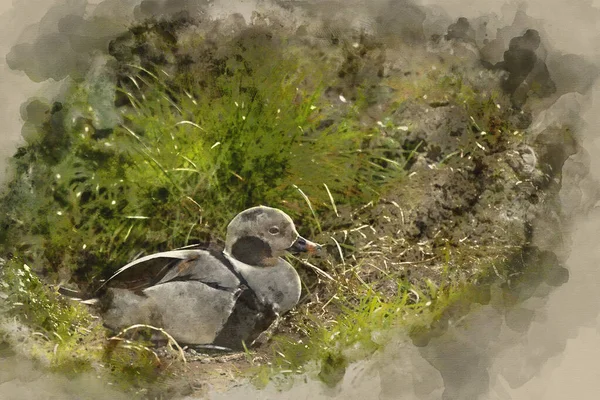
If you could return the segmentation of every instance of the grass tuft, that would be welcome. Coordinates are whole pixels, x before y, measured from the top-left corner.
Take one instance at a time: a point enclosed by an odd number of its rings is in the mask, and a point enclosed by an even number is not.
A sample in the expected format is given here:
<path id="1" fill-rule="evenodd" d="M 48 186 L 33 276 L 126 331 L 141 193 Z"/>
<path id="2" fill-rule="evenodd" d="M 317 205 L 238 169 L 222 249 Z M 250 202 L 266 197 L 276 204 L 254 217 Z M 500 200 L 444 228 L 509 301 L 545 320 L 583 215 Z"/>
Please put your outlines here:
<path id="1" fill-rule="evenodd" d="M 474 302 L 486 302 L 486 285 L 474 290 L 473 283 L 486 283 L 492 270 L 499 276 L 513 242 L 494 248 L 470 242 L 467 235 L 456 245 L 438 233 L 412 240 L 405 239 L 405 214 L 425 199 L 431 182 L 407 179 L 407 170 L 433 150 L 424 138 L 407 139 L 413 127 L 393 119 L 405 103 L 423 106 L 451 104 L 470 116 L 458 149 L 425 166 L 429 170 L 461 170 L 466 160 L 514 136 L 507 121 L 507 99 L 496 92 L 481 92 L 449 63 L 431 68 L 431 59 L 422 60 L 424 74 L 383 76 L 382 46 L 362 37 L 353 45 L 327 51 L 338 56 L 324 57 L 310 45 L 252 27 L 234 34 L 200 35 L 178 45 L 178 56 L 198 57 L 197 62 L 165 66 L 138 59 L 119 60 L 117 69 L 93 74 L 93 80 L 72 85 L 63 105 L 48 110 L 48 121 L 12 159 L 15 175 L 0 201 L 0 251 L 13 256 L 3 269 L 1 283 L 9 313 L 31 328 L 39 339 L 38 351 L 57 369 L 66 371 L 101 370 L 125 385 L 160 384 L 169 369 L 149 343 L 123 336 L 130 331 L 159 329 L 147 326 L 133 326 L 109 340 L 99 322 L 80 304 L 67 302 L 42 282 L 72 282 L 84 289 L 134 258 L 144 254 L 222 239 L 229 220 L 242 209 L 261 204 L 281 208 L 292 216 L 303 235 L 325 244 L 324 256 L 309 261 L 290 257 L 303 277 L 303 303 L 286 317 L 285 333 L 275 337 L 269 363 L 257 370 L 256 382 L 262 386 L 279 374 L 286 379 L 305 372 L 333 387 L 343 376 L 346 366 L 381 350 L 400 329 L 421 345 Z M 182 349 L 167 336 L 183 360 Z M 253 361 L 253 350 L 246 349 L 245 356 Z M 173 46 L 164 44 L 164 53 Z"/>

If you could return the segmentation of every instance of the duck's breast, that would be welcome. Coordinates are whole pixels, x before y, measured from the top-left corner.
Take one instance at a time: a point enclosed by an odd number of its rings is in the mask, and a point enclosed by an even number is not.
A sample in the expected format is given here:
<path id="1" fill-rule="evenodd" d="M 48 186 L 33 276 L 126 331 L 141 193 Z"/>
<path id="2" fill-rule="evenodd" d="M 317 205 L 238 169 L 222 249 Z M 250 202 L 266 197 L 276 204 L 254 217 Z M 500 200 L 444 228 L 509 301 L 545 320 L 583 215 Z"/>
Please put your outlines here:
<path id="1" fill-rule="evenodd" d="M 301 292 L 301 283 L 299 275 L 293 267 L 286 261 L 280 258 L 275 266 L 269 267 L 263 267 L 251 266 L 243 263 L 229 255 L 226 255 L 238 273 L 244 277 L 250 287 L 256 294 L 263 303 L 271 305 L 277 313 L 282 314 L 288 311 L 298 304 Z"/>

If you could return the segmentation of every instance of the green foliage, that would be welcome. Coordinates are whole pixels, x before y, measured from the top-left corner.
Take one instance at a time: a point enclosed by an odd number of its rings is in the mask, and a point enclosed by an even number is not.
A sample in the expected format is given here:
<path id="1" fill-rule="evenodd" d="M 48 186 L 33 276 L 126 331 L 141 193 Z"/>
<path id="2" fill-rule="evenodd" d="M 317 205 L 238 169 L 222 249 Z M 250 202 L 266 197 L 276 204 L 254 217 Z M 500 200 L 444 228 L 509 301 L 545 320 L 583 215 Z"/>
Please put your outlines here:
<path id="1" fill-rule="evenodd" d="M 17 175 L 2 201 L 5 212 L 0 221 L 5 229 L 1 242 L 5 251 L 16 251 L 51 273 L 70 269 L 84 282 L 100 275 L 106 275 L 139 253 L 170 249 L 222 236 L 227 223 L 236 213 L 250 206 L 266 204 L 287 210 L 306 229 L 314 229 L 305 202 L 298 188 L 308 195 L 319 210 L 325 210 L 332 204 L 325 184 L 338 204 L 362 204 L 376 198 L 379 186 L 402 177 L 402 168 L 382 162 L 377 149 L 365 150 L 372 133 L 359 124 L 358 111 L 351 107 L 345 108 L 334 123 L 325 128 L 318 126 L 322 120 L 330 117 L 330 107 L 323 95 L 323 81 L 330 73 L 316 62 L 300 61 L 299 56 L 285 53 L 277 46 L 265 47 L 240 46 L 234 41 L 224 66 L 199 82 L 198 73 L 181 73 L 173 80 L 163 71 L 128 64 L 116 92 L 106 74 L 93 73 L 95 81 L 74 87 L 60 110 L 51 115 L 61 124 L 64 144 L 59 157 L 50 162 L 43 158 L 44 140 L 22 149 L 14 159 Z M 109 99 L 122 101 L 117 117 L 105 109 Z M 120 119 L 121 123 L 110 129 L 100 127 Z"/>
<path id="2" fill-rule="evenodd" d="M 330 386 L 334 386 L 343 378 L 346 368 L 350 363 L 365 359 L 386 346 L 392 338 L 398 337 L 398 331 L 404 332 L 417 343 L 425 341 L 432 336 L 440 333 L 437 329 L 444 329 L 444 321 L 451 315 L 454 320 L 467 313 L 474 303 L 486 303 L 489 299 L 489 286 L 475 287 L 469 282 L 448 275 L 439 286 L 428 280 L 422 289 L 401 279 L 397 281 L 398 291 L 395 296 L 389 297 L 372 289 L 370 284 L 349 291 L 347 287 L 339 290 L 331 306 L 340 310 L 327 319 L 308 314 L 298 328 L 307 339 L 298 340 L 287 336 L 279 336 L 275 338 L 273 363 L 258 370 L 254 383 L 259 386 L 265 385 L 265 376 L 278 377 L 280 385 L 287 382 L 286 376 L 281 376 L 282 372 L 306 373 Z M 294 374 L 288 374 L 287 378 L 291 378 Z"/>
<path id="3" fill-rule="evenodd" d="M 38 356 L 43 359 L 50 359 L 50 364 L 54 369 L 72 372 L 78 372 L 91 368 L 91 363 L 100 347 L 84 349 L 79 345 L 84 341 L 89 343 L 102 338 L 103 330 L 83 305 L 65 300 L 41 282 L 28 265 L 14 260 L 8 262 L 3 266 L 0 277 L 0 287 L 5 296 L 3 301 L 5 310 L 9 315 L 16 317 L 37 335 L 40 339 L 40 344 L 37 348 Z"/>
<path id="4" fill-rule="evenodd" d="M 138 254 L 170 249 L 223 236 L 227 222 L 240 210 L 260 203 L 285 209 L 303 230 L 323 230 L 326 235 L 334 234 L 328 212 L 336 206 L 348 213 L 378 198 L 380 193 L 401 181 L 407 161 L 416 155 L 420 148 L 403 149 L 401 143 L 381 134 L 376 124 L 365 124 L 360 115 L 378 92 L 371 79 L 366 88 L 355 73 L 352 89 L 357 97 L 353 104 L 333 105 L 327 90 L 336 83 L 336 69 L 298 48 L 282 46 L 249 37 L 219 43 L 219 56 L 204 61 L 208 68 L 181 70 L 174 75 L 162 68 L 142 63 L 121 65 L 117 71 L 94 72 L 87 81 L 72 88 L 63 105 L 48 110 L 48 120 L 13 159 L 15 175 L 1 200 L 0 243 L 3 252 L 17 255 L 3 271 L 2 282 L 13 314 L 47 339 L 44 348 L 58 369 L 81 371 L 100 361 L 126 383 L 159 382 L 157 355 L 142 343 L 123 340 L 106 348 L 102 330 L 82 306 L 65 302 L 41 282 L 24 262 L 55 279 L 67 275 L 83 285 L 109 274 Z M 330 265 L 338 291 L 324 307 L 336 311 L 324 316 L 308 312 L 297 320 L 304 339 L 278 337 L 271 366 L 258 372 L 263 382 L 278 371 L 301 372 L 317 364 L 316 376 L 331 386 L 341 378 L 347 364 L 366 357 L 386 345 L 392 331 L 400 328 L 421 337 L 469 292 L 466 280 L 444 273 L 438 285 L 426 279 L 420 286 L 408 284 L 404 278 L 388 277 L 399 286 L 395 296 L 385 296 L 363 282 L 358 272 L 349 278 L 332 270 L 340 266 Z M 397 86 L 397 101 L 429 95 L 429 99 L 463 104 L 472 118 L 473 132 L 488 131 L 481 141 L 497 140 L 510 127 L 503 121 L 505 104 L 499 95 L 480 93 L 459 75 L 442 69 L 422 75 L 413 87 Z M 344 246 L 349 260 L 355 249 Z M 193 43 L 201 49 L 206 43 L 199 39 Z M 354 259 L 353 271 L 362 266 Z"/>
<path id="5" fill-rule="evenodd" d="M 168 376 L 155 353 L 143 343 L 124 340 L 106 340 L 107 333 L 100 323 L 99 318 L 92 316 L 87 307 L 75 301 L 67 300 L 51 288 L 44 284 L 28 265 L 14 259 L 3 264 L 0 273 L 0 309 L 5 316 L 14 318 L 32 333 L 27 337 L 11 337 L 11 341 L 21 341 L 26 340 L 30 342 L 30 356 L 48 366 L 51 370 L 72 375 L 85 371 L 93 371 L 128 389 L 132 387 L 147 387 L 148 383 L 159 382 Z"/>

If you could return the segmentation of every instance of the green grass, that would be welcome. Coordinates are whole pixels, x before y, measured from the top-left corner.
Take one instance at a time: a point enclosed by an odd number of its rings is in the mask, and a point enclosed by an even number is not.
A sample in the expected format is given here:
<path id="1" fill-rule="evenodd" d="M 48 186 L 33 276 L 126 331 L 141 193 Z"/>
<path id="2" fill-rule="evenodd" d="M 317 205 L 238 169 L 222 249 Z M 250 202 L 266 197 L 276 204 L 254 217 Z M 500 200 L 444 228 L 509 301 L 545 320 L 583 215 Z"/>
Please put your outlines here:
<path id="1" fill-rule="evenodd" d="M 155 355 L 144 343 L 122 342 L 116 347 L 106 341 L 106 333 L 82 306 L 66 302 L 42 282 L 63 283 L 70 280 L 84 286 L 105 277 L 137 255 L 223 238 L 226 225 L 237 212 L 260 203 L 281 208 L 291 215 L 304 235 L 325 239 L 365 223 L 350 214 L 368 204 L 375 204 L 390 188 L 404 183 L 406 164 L 418 150 L 405 148 L 390 138 L 383 138 L 379 126 L 362 121 L 373 81 L 358 82 L 356 103 L 333 106 L 325 90 L 341 82 L 336 72 L 339 65 L 325 62 L 294 42 L 285 46 L 221 39 L 221 57 L 175 75 L 157 65 L 120 64 L 117 86 L 108 74 L 95 73 L 92 80 L 73 85 L 62 107 L 49 112 L 48 121 L 13 158 L 15 175 L 1 200 L 0 243 L 2 254 L 13 254 L 2 276 L 12 314 L 41 335 L 38 349 L 58 370 L 74 372 L 101 366 L 113 378 L 138 386 L 161 379 Z M 448 252 L 439 281 L 426 280 L 412 284 L 397 274 L 387 273 L 378 281 L 365 281 L 359 250 L 342 242 L 345 262 L 321 260 L 317 267 L 334 280 L 323 284 L 316 279 L 305 283 L 311 304 L 300 307 L 291 318 L 298 330 L 294 336 L 276 338 L 271 365 L 258 371 L 264 382 L 278 372 L 313 372 L 329 385 L 338 381 L 349 362 L 363 359 L 383 347 L 398 328 L 419 337 L 444 317 L 444 313 L 466 298 L 480 298 L 480 294 L 472 292 L 473 278 L 461 274 L 462 262 Z M 422 99 L 424 94 L 463 105 L 472 117 L 474 130 L 491 132 L 481 140 L 494 140 L 510 127 L 495 122 L 503 117 L 505 101 L 500 95 L 480 93 L 457 73 L 441 67 L 412 82 L 400 80 L 394 100 L 396 105 L 407 99 Z M 393 293 L 381 292 L 375 287 L 385 279 L 398 287 Z M 203 39 L 193 43 L 202 50 Z M 312 301 L 318 293 L 327 297 Z M 477 151 L 474 143 L 467 151 Z"/>
<path id="2" fill-rule="evenodd" d="M 3 201 L 4 251 L 16 251 L 51 273 L 68 270 L 88 280 L 116 269 L 141 251 L 163 250 L 223 236 L 225 226 L 235 214 L 250 206 L 266 204 L 284 209 L 306 230 L 314 232 L 317 228 L 309 217 L 302 193 L 307 194 L 319 212 L 331 208 L 331 196 L 340 204 L 357 205 L 375 199 L 382 184 L 403 178 L 403 171 L 394 164 L 385 166 L 377 149 L 363 151 L 373 132 L 359 125 L 357 109 L 348 108 L 338 123 L 324 129 L 316 129 L 326 115 L 328 104 L 322 99 L 323 85 L 320 70 L 313 63 L 311 73 L 295 58 L 274 50 L 259 60 L 251 50 L 240 53 L 240 61 L 231 61 L 214 78 L 209 86 L 196 87 L 193 75 L 178 77 L 182 83 L 168 84 L 166 75 L 130 64 L 124 82 L 115 90 L 130 103 L 119 109 L 120 124 L 109 130 L 97 129 L 104 105 L 110 98 L 109 83 L 82 84 L 73 88 L 63 109 L 52 118 L 62 118 L 64 151 L 51 159 L 46 158 L 47 136 L 21 150 L 15 159 L 17 175 Z"/>
<path id="3" fill-rule="evenodd" d="M 9 343 L 21 348 L 26 344 L 27 348 L 25 354 L 51 371 L 63 373 L 72 376 L 84 372 L 92 372 L 105 378 L 125 389 L 142 388 L 155 383 L 159 384 L 169 376 L 170 370 L 161 363 L 154 352 L 144 342 L 118 341 L 107 341 L 109 334 L 102 326 L 99 318 L 91 315 L 87 307 L 77 302 L 67 300 L 50 287 L 41 281 L 28 265 L 16 259 L 3 264 L 0 273 L 0 290 L 4 296 L 1 303 L 2 319 L 0 323 L 10 331 L 4 332 L 0 326 L 0 333 Z M 20 335 L 7 328 L 15 324 L 8 322 L 8 318 L 13 318 L 29 329 Z"/>
<path id="4" fill-rule="evenodd" d="M 377 198 L 380 187 L 403 179 L 401 163 L 386 165 L 382 151 L 367 146 L 374 132 L 359 122 L 360 110 L 353 106 L 338 110 L 337 122 L 325 128 L 318 128 L 321 121 L 330 117 L 331 107 L 323 95 L 328 69 L 276 49 L 243 49 L 233 46 L 234 56 L 202 86 L 196 81 L 197 75 L 183 73 L 173 80 L 160 69 L 128 64 L 116 88 L 106 74 L 96 73 L 93 80 L 73 85 L 62 106 L 48 111 L 48 122 L 37 127 L 39 132 L 12 159 L 15 175 L 2 196 L 1 237 L 2 254 L 12 254 L 1 278 L 9 293 L 9 313 L 36 332 L 35 356 L 49 361 L 51 367 L 62 371 L 79 372 L 102 365 L 113 378 L 136 384 L 158 380 L 155 355 L 147 347 L 127 341 L 116 347 L 106 340 L 106 333 L 83 306 L 67 302 L 42 282 L 63 283 L 72 280 L 84 287 L 91 286 L 141 252 L 149 253 L 223 237 L 226 224 L 239 210 L 262 203 L 287 210 L 307 236 L 329 227 L 316 219 L 338 206 L 356 207 Z M 119 108 L 109 106 L 116 101 L 125 104 Z"/>
<path id="5" fill-rule="evenodd" d="M 475 278 L 469 279 L 463 276 L 450 255 L 442 271 L 442 277 L 434 283 L 430 278 L 413 285 L 396 274 L 390 274 L 381 279 L 396 285 L 397 291 L 376 291 L 377 281 L 365 282 L 362 278 L 348 280 L 344 275 L 355 266 L 338 266 L 333 273 L 335 288 L 328 294 L 329 298 L 303 307 L 292 319 L 296 330 L 295 336 L 282 335 L 274 337 L 273 356 L 269 364 L 257 366 L 254 384 L 261 387 L 273 379 L 283 388 L 297 374 L 305 374 L 334 387 L 344 376 L 345 368 L 351 363 L 369 358 L 374 353 L 383 349 L 394 338 L 405 336 L 419 346 L 425 345 L 431 337 L 442 334 L 449 317 L 457 320 L 479 304 L 487 304 L 489 300 L 489 284 L 495 279 L 490 273 L 493 265 L 503 271 L 507 260 L 502 258 L 482 257 L 479 263 L 491 263 Z"/>

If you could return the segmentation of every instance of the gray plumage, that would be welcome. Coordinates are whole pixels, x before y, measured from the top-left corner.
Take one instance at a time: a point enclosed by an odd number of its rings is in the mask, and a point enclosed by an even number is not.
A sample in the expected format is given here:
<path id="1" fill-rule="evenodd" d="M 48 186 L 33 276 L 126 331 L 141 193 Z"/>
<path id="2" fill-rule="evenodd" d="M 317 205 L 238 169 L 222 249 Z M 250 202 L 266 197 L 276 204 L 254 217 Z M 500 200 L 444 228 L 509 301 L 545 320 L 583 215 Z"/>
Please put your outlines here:
<path id="1" fill-rule="evenodd" d="M 225 248 L 223 252 L 193 249 L 176 250 L 150 255 L 131 262 L 120 269 L 100 287 L 98 299 L 86 299 L 87 304 L 98 303 L 106 326 L 118 331 L 134 324 L 145 324 L 163 328 L 179 342 L 194 345 L 216 345 L 236 349 L 243 348 L 242 342 L 248 345 L 280 315 L 290 310 L 298 303 L 301 291 L 300 279 L 294 268 L 282 258 L 286 251 L 296 252 L 317 250 L 321 247 L 299 236 L 290 217 L 280 210 L 260 205 L 241 212 L 228 224 Z"/>

